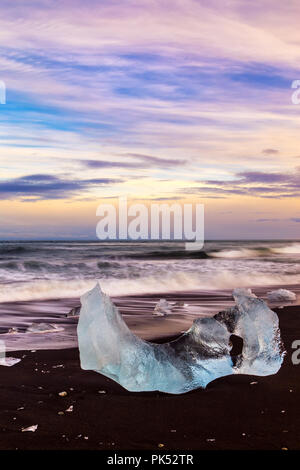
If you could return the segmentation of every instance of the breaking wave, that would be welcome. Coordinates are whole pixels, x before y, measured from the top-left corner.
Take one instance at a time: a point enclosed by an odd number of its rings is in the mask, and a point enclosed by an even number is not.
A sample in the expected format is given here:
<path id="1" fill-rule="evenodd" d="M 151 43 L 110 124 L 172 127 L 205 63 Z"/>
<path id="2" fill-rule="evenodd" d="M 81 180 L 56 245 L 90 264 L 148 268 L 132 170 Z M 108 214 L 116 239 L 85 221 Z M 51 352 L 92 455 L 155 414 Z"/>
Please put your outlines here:
<path id="1" fill-rule="evenodd" d="M 300 283 L 300 274 L 283 274 L 269 275 L 257 272 L 241 273 L 234 273 L 224 271 L 213 275 L 207 275 L 192 273 L 180 272 L 161 275 L 142 277 L 135 279 L 119 279 L 113 278 L 103 279 L 99 279 L 102 287 L 105 292 L 113 297 L 140 294 L 171 292 L 182 292 L 200 290 L 217 290 L 232 289 L 238 287 L 247 287 L 280 285 L 280 286 Z M 76 298 L 80 296 L 95 285 L 97 278 L 92 279 L 59 280 L 38 280 L 29 282 L 11 283 L 0 289 L 0 302 L 24 301 L 50 299 L 71 298 Z"/>
<path id="2" fill-rule="evenodd" d="M 184 250 L 183 244 L 140 244 L 136 243 L 120 244 L 110 244 L 74 242 L 56 242 L 0 243 L 0 302 L 21 301 L 29 301 L 33 299 L 52 299 L 77 297 L 92 288 L 97 278 L 110 296 L 163 292 L 223 289 L 230 289 L 239 287 L 271 286 L 277 285 L 284 286 L 300 283 L 300 242 L 241 242 L 226 241 L 222 242 L 206 242 L 205 251 L 191 252 Z"/>
<path id="3" fill-rule="evenodd" d="M 268 246 L 245 247 L 230 249 L 224 249 L 217 251 L 213 251 L 207 252 L 207 257 L 220 258 L 227 258 L 231 259 L 238 258 L 245 258 L 249 259 L 258 258 L 270 257 L 276 255 L 300 254 L 300 244 L 288 244 L 290 245 L 276 246 Z"/>
<path id="4" fill-rule="evenodd" d="M 272 251 L 275 253 L 282 254 L 300 254 L 300 244 L 298 243 L 299 244 L 294 244 L 281 247 L 273 248 L 272 247 Z"/>

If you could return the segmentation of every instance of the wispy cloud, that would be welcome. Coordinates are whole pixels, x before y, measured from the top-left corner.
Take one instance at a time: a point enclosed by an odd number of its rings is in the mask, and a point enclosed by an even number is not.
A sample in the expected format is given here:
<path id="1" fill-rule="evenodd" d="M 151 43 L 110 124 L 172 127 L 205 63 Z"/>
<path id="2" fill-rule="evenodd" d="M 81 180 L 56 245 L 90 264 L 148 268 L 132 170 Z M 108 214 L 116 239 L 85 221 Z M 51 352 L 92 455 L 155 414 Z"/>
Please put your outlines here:
<path id="1" fill-rule="evenodd" d="M 103 178 L 99 178 L 80 180 L 72 180 L 47 174 L 34 174 L 8 180 L 0 181 L 0 199 L 5 199 L 18 198 L 24 196 L 36 199 L 60 199 L 76 195 L 93 188 L 105 185 L 112 185 L 121 182 L 122 180 Z"/>
<path id="2" fill-rule="evenodd" d="M 275 155 L 279 153 L 280 152 L 276 149 L 275 149 L 267 148 L 269 149 L 265 149 L 261 152 L 264 154 L 269 155 Z"/>
<path id="3" fill-rule="evenodd" d="M 123 157 L 123 161 L 105 160 L 82 160 L 83 165 L 89 168 L 129 168 L 138 169 L 161 168 L 165 168 L 169 169 L 173 166 L 183 166 L 187 164 L 187 160 L 180 159 L 162 158 L 154 156 L 131 153 L 132 154 L 126 154 L 120 155 Z"/>
<path id="4" fill-rule="evenodd" d="M 201 186 L 192 187 L 182 189 L 186 192 L 192 194 L 204 195 L 208 194 L 212 197 L 211 195 L 227 197 L 231 195 L 251 196 L 265 198 L 291 198 L 300 196 L 300 168 L 296 167 L 294 172 L 278 173 L 271 173 L 255 171 L 239 172 L 234 175 L 235 179 L 229 179 L 224 181 L 216 180 L 212 180 L 202 181 Z"/>

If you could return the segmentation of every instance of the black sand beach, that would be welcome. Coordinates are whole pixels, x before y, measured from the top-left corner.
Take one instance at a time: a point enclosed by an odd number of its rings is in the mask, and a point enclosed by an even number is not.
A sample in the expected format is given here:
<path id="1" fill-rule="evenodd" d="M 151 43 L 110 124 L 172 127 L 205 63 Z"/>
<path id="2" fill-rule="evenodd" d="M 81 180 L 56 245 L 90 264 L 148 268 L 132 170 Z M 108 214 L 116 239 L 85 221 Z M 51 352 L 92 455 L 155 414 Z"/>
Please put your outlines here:
<path id="1" fill-rule="evenodd" d="M 153 450 L 261 450 L 300 449 L 300 412 L 298 403 L 300 391 L 300 366 L 293 365 L 291 360 L 293 340 L 300 339 L 300 307 L 292 306 L 277 310 L 280 320 L 280 327 L 287 354 L 282 367 L 276 375 L 266 377 L 244 376 L 240 375 L 221 378 L 209 384 L 206 390 L 196 390 L 183 395 L 171 395 L 159 393 L 130 393 L 112 381 L 96 373 L 81 371 L 79 363 L 78 350 L 74 349 L 15 352 L 8 355 L 23 358 L 20 363 L 10 368 L 1 366 L 0 450 L 24 449 L 42 449 Z M 37 432 L 22 432 L 22 428 L 38 424 Z M 60 396 L 59 392 L 67 392 L 65 397 Z M 73 411 L 65 411 L 73 405 Z"/>

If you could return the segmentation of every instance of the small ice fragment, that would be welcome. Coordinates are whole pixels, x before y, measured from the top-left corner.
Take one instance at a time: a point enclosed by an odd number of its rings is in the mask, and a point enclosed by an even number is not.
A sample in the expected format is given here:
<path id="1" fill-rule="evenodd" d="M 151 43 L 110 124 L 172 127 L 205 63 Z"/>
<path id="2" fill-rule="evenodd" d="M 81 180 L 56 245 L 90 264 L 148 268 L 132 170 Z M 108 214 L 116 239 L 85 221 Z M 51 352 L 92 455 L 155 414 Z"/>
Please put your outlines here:
<path id="1" fill-rule="evenodd" d="M 284 289 L 279 289 L 277 290 L 271 291 L 267 293 L 268 300 L 271 302 L 284 301 L 292 301 L 296 300 L 296 295 L 294 292 Z"/>
<path id="2" fill-rule="evenodd" d="M 9 367 L 13 366 L 21 361 L 22 360 L 17 358 L 11 357 L 4 357 L 0 358 L 0 366 L 5 366 Z"/>
<path id="3" fill-rule="evenodd" d="M 58 395 L 62 397 L 66 397 L 67 396 L 67 392 L 65 391 L 61 391 L 63 392 L 59 392 Z"/>
<path id="4" fill-rule="evenodd" d="M 72 308 L 68 314 L 65 316 L 70 317 L 79 317 L 81 306 L 77 306 L 73 308 Z"/>
<path id="5" fill-rule="evenodd" d="M 98 393 L 102 394 L 106 394 L 106 391 L 104 390 L 99 390 Z"/>
<path id="6" fill-rule="evenodd" d="M 175 307 L 181 307 L 185 308 L 189 306 L 189 304 L 188 304 L 183 301 L 178 301 L 170 305 L 173 305 Z"/>
<path id="7" fill-rule="evenodd" d="M 32 323 L 26 330 L 26 332 L 31 333 L 49 333 L 62 331 L 65 329 L 62 327 L 60 327 L 54 324 L 44 323 Z"/>
<path id="8" fill-rule="evenodd" d="M 37 430 L 38 426 L 39 425 L 33 425 L 31 426 L 30 426 L 26 428 L 22 428 L 22 432 L 35 432 Z"/>
<path id="9" fill-rule="evenodd" d="M 216 439 L 214 438 L 209 438 L 205 440 L 208 442 L 215 442 Z"/>
<path id="10" fill-rule="evenodd" d="M 73 405 L 70 406 L 70 407 L 65 410 L 65 411 L 69 413 L 72 412 L 73 412 Z"/>
<path id="11" fill-rule="evenodd" d="M 164 316 L 170 314 L 172 311 L 173 306 L 165 299 L 160 299 L 158 303 L 156 305 L 153 312 L 153 315 L 158 316 Z"/>
<path id="12" fill-rule="evenodd" d="M 8 330 L 8 334 L 15 334 L 19 332 L 18 328 L 14 327 L 13 327 Z"/>
<path id="13" fill-rule="evenodd" d="M 250 385 L 255 385 L 259 383 L 256 381 L 252 381 L 254 382 L 250 382 Z"/>

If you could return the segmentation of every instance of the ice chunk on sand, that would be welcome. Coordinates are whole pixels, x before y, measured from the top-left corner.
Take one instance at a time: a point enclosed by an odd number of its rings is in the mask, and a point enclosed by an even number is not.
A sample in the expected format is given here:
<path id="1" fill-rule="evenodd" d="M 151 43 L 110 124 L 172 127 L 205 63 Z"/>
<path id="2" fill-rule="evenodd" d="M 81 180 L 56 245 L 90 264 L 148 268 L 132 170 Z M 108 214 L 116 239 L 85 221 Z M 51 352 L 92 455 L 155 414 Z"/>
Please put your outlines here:
<path id="1" fill-rule="evenodd" d="M 60 327 L 54 324 L 42 323 L 33 323 L 27 328 L 26 332 L 31 333 L 49 333 L 62 331 L 65 329 L 62 327 Z"/>
<path id="2" fill-rule="evenodd" d="M 100 286 L 96 285 L 93 289 L 82 296 L 81 301 L 82 306 L 77 330 L 82 369 L 96 371 L 114 380 L 130 391 L 149 391 L 156 390 L 174 394 L 183 393 L 201 387 L 205 388 L 208 383 L 219 377 L 239 373 L 258 375 L 273 375 L 280 369 L 284 355 L 281 342 L 277 316 L 267 305 L 248 290 L 238 289 L 234 291 L 236 306 L 209 318 L 197 318 L 190 329 L 173 342 L 162 344 L 156 344 L 142 340 L 130 331 L 110 298 L 102 292 Z M 236 357 L 231 356 L 231 335 L 239 336 L 244 345 Z"/>
<path id="3" fill-rule="evenodd" d="M 79 317 L 81 306 L 77 306 L 73 308 L 72 308 L 68 314 L 65 316 L 70 317 L 77 317 L 75 318 Z"/>
<path id="4" fill-rule="evenodd" d="M 21 361 L 21 359 L 10 357 L 0 357 L 0 366 L 4 366 L 9 367 L 13 366 Z"/>
<path id="5" fill-rule="evenodd" d="M 271 302 L 284 301 L 292 301 L 296 300 L 296 295 L 294 292 L 284 289 L 279 289 L 277 290 L 271 291 L 267 293 L 268 300 Z"/>
<path id="6" fill-rule="evenodd" d="M 22 432 L 35 432 L 37 430 L 38 426 L 39 425 L 33 425 L 31 426 L 30 426 L 26 428 L 22 428 Z"/>
<path id="7" fill-rule="evenodd" d="M 14 327 L 13 327 L 9 329 L 8 332 L 10 334 L 15 334 L 19 333 L 19 332 L 18 328 Z"/>
<path id="8" fill-rule="evenodd" d="M 172 311 L 173 306 L 165 299 L 160 299 L 158 303 L 156 305 L 153 312 L 153 315 L 158 316 L 165 316 L 171 313 Z"/>

